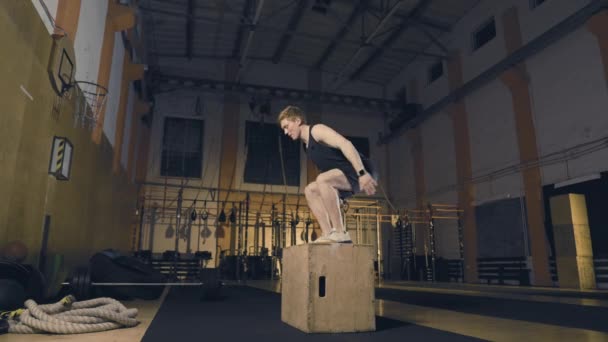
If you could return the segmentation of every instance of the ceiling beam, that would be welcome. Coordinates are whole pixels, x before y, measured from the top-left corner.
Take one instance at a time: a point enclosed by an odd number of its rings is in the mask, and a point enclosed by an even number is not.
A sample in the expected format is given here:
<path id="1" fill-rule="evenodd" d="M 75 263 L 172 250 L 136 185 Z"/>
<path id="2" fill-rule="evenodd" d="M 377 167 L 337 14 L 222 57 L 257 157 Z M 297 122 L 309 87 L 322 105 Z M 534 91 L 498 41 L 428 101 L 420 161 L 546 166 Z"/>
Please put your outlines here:
<path id="1" fill-rule="evenodd" d="M 193 49 L 194 24 L 193 16 L 188 16 L 186 22 L 186 55 L 188 59 L 192 59 Z M 194 0 L 188 0 L 187 9 L 187 14 L 194 14 Z"/>
<path id="2" fill-rule="evenodd" d="M 250 95 L 260 94 L 271 99 L 331 104 L 357 108 L 363 108 L 376 110 L 380 116 L 384 110 L 397 108 L 400 104 L 396 101 L 379 98 L 375 98 L 340 94 L 305 90 L 293 88 L 289 88 L 224 81 L 163 74 L 159 72 L 151 74 L 152 82 L 150 83 L 157 85 L 156 92 L 162 92 L 185 88 L 190 89 L 196 89 L 204 92 L 223 93 L 233 93 Z"/>
<path id="3" fill-rule="evenodd" d="M 417 23 L 428 27 L 439 31 L 442 33 L 446 33 L 451 31 L 451 26 L 447 24 L 422 16 L 420 17 L 412 19 Z"/>
<path id="4" fill-rule="evenodd" d="M 451 25 L 447 24 L 435 19 L 423 16 L 418 17 L 414 20 L 420 24 L 434 29 L 442 33 L 451 32 Z M 375 2 L 370 2 L 367 7 L 367 10 L 372 13 L 380 13 L 384 12 L 384 9 L 373 3 Z M 407 15 L 401 14 L 395 14 L 394 17 L 398 19 L 406 19 Z M 341 0 L 342 3 L 348 4 L 352 3 L 352 0 Z M 379 17 L 378 15 L 375 16 Z"/>
<path id="5" fill-rule="evenodd" d="M 246 28 L 245 25 L 240 25 L 238 29 L 233 48 L 232 57 L 235 59 L 239 57 L 242 44 L 243 36 Z M 246 22 L 246 17 L 247 19 L 254 0 L 246 0 L 243 9 L 241 16 L 241 22 Z"/>
<path id="6" fill-rule="evenodd" d="M 230 15 L 239 16 L 241 15 L 240 11 L 236 10 L 227 3 L 219 4 L 220 0 L 213 0 L 211 6 L 205 1 L 198 4 L 199 10 L 216 10 L 223 7 L 226 14 Z M 423 16 L 415 19 L 416 22 L 428 27 L 442 32 L 443 33 L 451 31 L 451 25 L 445 23 L 435 19 Z M 369 11 L 378 12 L 382 12 L 381 8 L 377 6 L 374 6 L 373 2 L 370 2 L 367 8 Z M 171 2 L 167 0 L 148 0 L 163 4 L 168 3 L 173 3 L 177 4 L 177 2 Z M 404 19 L 405 15 L 396 13 L 395 18 Z M 341 2 L 351 4 L 354 0 L 344 0 Z M 139 3 L 138 7 L 142 7 Z"/>
<path id="7" fill-rule="evenodd" d="M 367 7 L 369 0 L 362 0 L 358 1 L 350 15 L 338 33 L 334 37 L 331 41 L 330 45 L 325 49 L 321 56 L 317 61 L 314 66 L 314 68 L 319 70 L 322 69 L 323 65 L 336 48 L 338 44 L 344 37 L 348 32 L 350 27 L 354 22 L 357 17 L 362 13 L 364 13 L 366 7 Z"/>
<path id="8" fill-rule="evenodd" d="M 443 110 L 447 107 L 465 98 L 490 82 L 495 80 L 506 71 L 524 62 L 542 51 L 546 53 L 546 49 L 562 39 L 564 37 L 583 26 L 592 16 L 601 11 L 608 10 L 608 0 L 593 0 L 587 5 L 560 22 L 498 62 L 458 88 L 453 90 L 448 94 L 433 104 L 427 107 L 420 113 L 396 130 L 392 131 L 388 134 L 380 137 L 379 144 L 385 144 L 400 136 L 406 131 L 421 124 L 435 114 Z"/>
<path id="9" fill-rule="evenodd" d="M 249 33 L 247 39 L 244 51 L 241 55 L 239 63 L 239 69 L 237 73 L 236 80 L 238 82 L 240 78 L 250 47 L 255 33 L 255 29 L 261 15 L 262 9 L 264 5 L 264 0 L 256 0 L 258 1 L 256 10 L 254 16 L 253 20 L 249 29 Z"/>
<path id="10" fill-rule="evenodd" d="M 360 46 L 361 44 L 360 40 L 344 39 L 338 41 L 333 37 L 329 37 L 311 33 L 295 31 L 296 30 L 281 30 L 269 25 L 264 25 L 258 23 L 254 29 L 259 32 L 281 33 L 281 34 L 285 33 L 294 36 L 304 37 L 309 39 L 326 42 L 333 42 L 343 44 L 348 44 L 354 46 Z M 160 10 L 147 7 L 138 8 L 144 12 L 175 17 L 182 18 L 186 17 L 187 15 L 170 11 Z M 206 24 L 218 24 L 220 20 L 191 15 L 196 22 L 200 22 Z M 242 22 L 237 21 L 226 18 L 224 18 L 224 23 L 239 25 L 244 30 L 252 26 L 251 24 L 246 21 Z M 371 41 L 367 46 L 375 46 Z M 238 58 L 238 52 L 235 58 Z"/>
<path id="11" fill-rule="evenodd" d="M 416 28 L 420 30 L 425 35 L 445 54 L 447 55 L 448 54 L 448 50 L 446 46 L 442 43 L 431 33 L 423 26 L 421 25 L 416 25 Z"/>
<path id="12" fill-rule="evenodd" d="M 287 31 L 296 31 L 300 21 L 305 11 L 309 5 L 309 0 L 299 0 L 298 5 L 296 9 L 292 14 L 289 21 Z M 284 32 L 281 38 L 280 42 L 275 51 L 272 61 L 276 64 L 280 62 L 284 53 L 292 38 L 292 35 L 286 32 Z"/>
<path id="13" fill-rule="evenodd" d="M 393 48 L 389 51 L 400 53 L 409 54 L 417 56 L 421 56 L 433 58 L 440 59 L 444 60 L 448 58 L 448 54 L 441 54 L 423 51 L 422 50 L 403 48 Z"/>
<path id="14" fill-rule="evenodd" d="M 405 4 L 405 0 L 401 0 L 396 3 L 382 19 L 375 28 L 373 32 L 369 35 L 352 56 L 348 62 L 339 72 L 335 77 L 332 86 L 333 89 L 340 80 L 342 76 L 347 70 L 354 62 L 359 55 L 363 50 L 365 48 L 369 47 L 369 45 L 373 39 L 382 29 L 390 19 L 398 10 L 401 5 Z"/>
<path id="15" fill-rule="evenodd" d="M 391 34 L 381 46 L 377 47 L 375 52 L 349 77 L 349 80 L 355 80 L 376 61 L 383 55 L 385 49 L 390 48 L 394 43 L 410 26 L 414 22 L 410 19 L 419 17 L 422 13 L 430 4 L 432 0 L 420 0 L 417 4 L 408 14 L 404 19 L 399 29 L 395 30 Z"/>
<path id="16" fill-rule="evenodd" d="M 215 53 L 218 49 L 218 45 L 220 40 L 219 38 L 221 35 L 223 27 L 224 22 L 224 18 L 225 12 L 227 7 L 226 0 L 222 0 L 219 4 L 218 1 L 215 1 L 217 6 L 219 6 L 219 22 L 216 28 L 215 32 L 215 36 L 213 44 L 213 50 L 211 50 Z"/>
<path id="17" fill-rule="evenodd" d="M 203 54 L 193 54 L 191 59 L 210 60 L 224 60 L 224 61 L 233 59 L 232 55 Z M 150 51 L 149 53 L 157 57 L 164 58 L 187 58 L 187 56 L 181 53 L 171 53 L 155 51 Z M 252 60 L 270 62 L 272 57 L 248 56 L 248 60 Z"/>

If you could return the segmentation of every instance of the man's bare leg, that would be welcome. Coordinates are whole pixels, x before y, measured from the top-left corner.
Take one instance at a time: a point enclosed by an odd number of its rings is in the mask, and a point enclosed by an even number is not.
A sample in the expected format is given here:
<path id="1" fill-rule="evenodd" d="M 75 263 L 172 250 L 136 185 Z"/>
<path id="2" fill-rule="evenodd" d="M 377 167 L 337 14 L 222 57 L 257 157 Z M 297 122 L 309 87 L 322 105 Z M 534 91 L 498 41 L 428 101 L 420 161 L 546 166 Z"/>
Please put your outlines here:
<path id="1" fill-rule="evenodd" d="M 343 190 L 352 190 L 351 186 L 343 172 L 337 169 L 333 169 L 318 175 L 316 183 L 324 206 L 329 216 L 329 219 L 333 228 L 340 233 L 345 231 L 344 224 L 340 209 L 339 194 L 338 189 Z"/>
<path id="2" fill-rule="evenodd" d="M 306 186 L 305 191 L 305 196 L 309 207 L 313 214 L 317 220 L 322 231 L 324 236 L 328 236 L 331 230 L 330 218 L 328 212 L 325 207 L 319 190 L 318 183 L 315 181 Z"/>
<path id="3" fill-rule="evenodd" d="M 327 211 L 332 228 L 340 232 L 344 231 L 344 225 L 340 209 L 340 205 L 339 194 L 338 190 L 337 190 L 327 183 L 319 183 L 319 190 L 321 199 Z"/>

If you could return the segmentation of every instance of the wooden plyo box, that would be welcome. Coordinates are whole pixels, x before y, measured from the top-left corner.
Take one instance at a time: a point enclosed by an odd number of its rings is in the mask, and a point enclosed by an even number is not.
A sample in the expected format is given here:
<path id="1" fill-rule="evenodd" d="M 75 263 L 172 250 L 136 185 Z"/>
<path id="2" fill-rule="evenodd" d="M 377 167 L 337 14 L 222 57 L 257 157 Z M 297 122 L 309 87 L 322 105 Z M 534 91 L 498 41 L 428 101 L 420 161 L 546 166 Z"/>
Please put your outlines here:
<path id="1" fill-rule="evenodd" d="M 374 263 L 374 251 L 372 246 L 333 243 L 335 244 L 307 244 L 288 247 L 283 250 L 283 271 L 281 283 L 281 317 L 282 321 L 307 333 L 332 333 L 374 331 L 376 327 L 375 322 Z"/>

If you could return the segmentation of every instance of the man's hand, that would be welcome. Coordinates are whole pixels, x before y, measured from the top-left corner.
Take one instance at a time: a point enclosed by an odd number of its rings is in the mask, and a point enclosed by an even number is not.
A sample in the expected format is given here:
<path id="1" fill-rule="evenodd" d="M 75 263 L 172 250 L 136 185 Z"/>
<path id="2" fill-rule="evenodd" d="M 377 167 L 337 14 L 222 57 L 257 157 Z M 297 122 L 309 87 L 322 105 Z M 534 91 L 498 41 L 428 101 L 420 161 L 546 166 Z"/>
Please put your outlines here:
<path id="1" fill-rule="evenodd" d="M 377 182 L 372 178 L 370 174 L 367 173 L 362 176 L 359 177 L 359 185 L 360 189 L 366 193 L 367 195 L 371 195 L 375 194 L 376 190 Z"/>

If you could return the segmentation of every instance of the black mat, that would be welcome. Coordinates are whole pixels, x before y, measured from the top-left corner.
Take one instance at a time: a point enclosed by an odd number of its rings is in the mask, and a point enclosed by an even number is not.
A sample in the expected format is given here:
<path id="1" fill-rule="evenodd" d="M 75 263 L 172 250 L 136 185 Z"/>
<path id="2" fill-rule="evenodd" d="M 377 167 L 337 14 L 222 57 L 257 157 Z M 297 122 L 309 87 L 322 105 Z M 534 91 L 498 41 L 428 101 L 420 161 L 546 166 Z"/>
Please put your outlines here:
<path id="1" fill-rule="evenodd" d="M 141 341 L 162 341 L 187 340 L 234 341 L 248 339 L 255 342 L 264 339 L 293 342 L 300 341 L 399 341 L 399 342 L 416 340 L 425 341 L 481 341 L 474 338 L 385 318 L 377 317 L 377 331 L 365 333 L 325 334 L 307 334 L 282 322 L 280 318 L 281 309 L 280 294 L 242 286 L 224 288 L 226 296 L 223 300 L 213 301 L 199 301 L 199 290 L 190 287 L 172 288 Z"/>
<path id="2" fill-rule="evenodd" d="M 608 325 L 606 321 L 608 317 L 608 308 L 546 302 L 540 302 L 499 298 L 480 297 L 467 295 L 449 294 L 423 291 L 376 288 L 376 298 L 396 301 L 404 303 L 450 310 L 466 313 L 547 324 L 569 327 L 594 330 L 608 333 Z"/>

